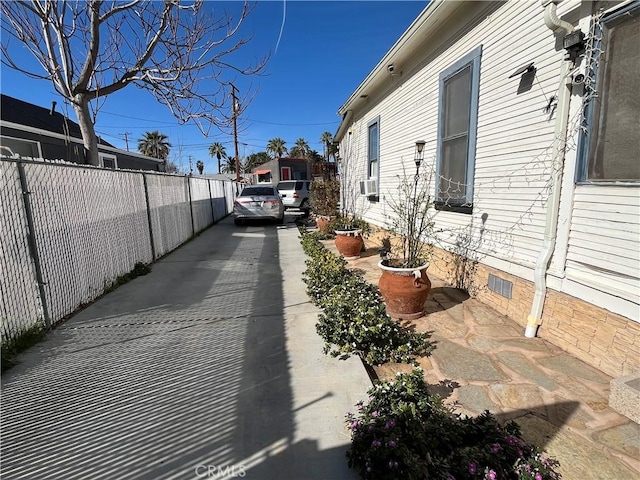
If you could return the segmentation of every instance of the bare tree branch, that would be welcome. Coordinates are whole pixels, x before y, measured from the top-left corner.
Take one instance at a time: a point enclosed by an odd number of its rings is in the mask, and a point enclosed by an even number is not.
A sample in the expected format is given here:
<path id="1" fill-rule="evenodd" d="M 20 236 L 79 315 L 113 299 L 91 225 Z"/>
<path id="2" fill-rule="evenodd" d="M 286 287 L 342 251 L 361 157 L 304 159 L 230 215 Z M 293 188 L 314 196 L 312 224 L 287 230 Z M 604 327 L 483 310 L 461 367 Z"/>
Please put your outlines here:
<path id="1" fill-rule="evenodd" d="M 252 64 L 238 65 L 234 54 L 252 40 L 240 37 L 241 26 L 255 6 L 245 2 L 236 18 L 226 14 L 214 16 L 201 0 L 189 1 L 167 0 L 163 2 L 148 0 L 131 0 L 125 3 L 115 0 L 64 1 L 44 0 L 21 1 L 0 3 L 0 24 L 7 36 L 1 47 L 3 64 L 33 78 L 49 79 L 59 93 L 71 103 L 78 117 L 85 147 L 89 151 L 91 163 L 98 163 L 97 143 L 90 109 L 96 114 L 104 98 L 132 84 L 149 92 L 182 123 L 194 122 L 205 135 L 212 126 L 225 130 L 233 115 L 227 86 L 239 76 L 260 75 L 268 55 Z M 25 66 L 9 39 L 15 39 L 33 55 L 44 71 L 39 72 Z M 253 96 L 250 91 L 245 94 L 243 110 Z"/>

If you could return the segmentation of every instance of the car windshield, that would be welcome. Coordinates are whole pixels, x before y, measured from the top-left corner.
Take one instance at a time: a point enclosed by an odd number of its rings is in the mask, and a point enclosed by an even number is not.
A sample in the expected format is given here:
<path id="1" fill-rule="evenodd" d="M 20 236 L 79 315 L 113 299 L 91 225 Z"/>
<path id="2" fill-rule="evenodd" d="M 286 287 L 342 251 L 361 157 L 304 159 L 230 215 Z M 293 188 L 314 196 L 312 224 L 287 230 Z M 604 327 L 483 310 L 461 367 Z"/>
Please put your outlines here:
<path id="1" fill-rule="evenodd" d="M 274 196 L 274 191 L 273 187 L 255 186 L 253 187 L 248 187 L 243 190 L 241 196 Z"/>
<path id="2" fill-rule="evenodd" d="M 291 190 L 295 190 L 296 188 L 296 182 L 294 181 L 286 181 L 278 183 L 277 187 L 279 191 Z"/>

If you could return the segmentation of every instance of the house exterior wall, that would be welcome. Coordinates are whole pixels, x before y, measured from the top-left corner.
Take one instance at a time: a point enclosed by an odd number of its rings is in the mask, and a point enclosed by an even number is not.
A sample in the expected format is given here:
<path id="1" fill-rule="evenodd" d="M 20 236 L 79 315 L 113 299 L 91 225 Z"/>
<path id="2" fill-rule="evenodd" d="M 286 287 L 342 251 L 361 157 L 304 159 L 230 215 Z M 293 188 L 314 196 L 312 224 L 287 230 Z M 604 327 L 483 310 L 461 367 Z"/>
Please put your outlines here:
<path id="1" fill-rule="evenodd" d="M 586 299 L 573 296 L 550 288 L 546 295 L 541 328 L 537 331 L 539 336 L 561 347 L 566 351 L 587 363 L 614 377 L 632 374 L 640 370 L 640 324 L 606 309 L 595 305 Z M 467 289 L 472 295 L 502 314 L 508 316 L 521 325 L 524 330 L 534 296 L 535 286 L 533 282 L 443 250 L 437 249 L 428 271 L 432 274 L 452 284 Z M 488 278 L 490 273 L 512 284 L 511 297 L 507 298 L 488 289 Z"/>
<path id="2" fill-rule="evenodd" d="M 281 171 L 283 167 L 291 169 L 291 176 L 290 180 L 310 180 L 310 167 L 308 161 L 301 159 L 288 159 L 284 158 L 280 160 L 278 175 L 282 182 L 282 178 Z"/>
<path id="3" fill-rule="evenodd" d="M 440 257 L 450 257 L 448 262 L 434 261 L 430 271 L 464 288 L 525 326 L 534 298 L 534 271 L 543 243 L 547 208 L 554 169 L 563 169 L 559 225 L 555 249 L 548 275 L 548 291 L 539 334 L 610 374 L 619 375 L 640 368 L 637 354 L 640 343 L 638 294 L 640 286 L 637 253 L 640 249 L 638 187 L 574 185 L 578 128 L 582 99 L 577 93 L 571 96 L 567 152 L 564 167 L 552 158 L 556 112 L 554 100 L 563 86 L 560 79 L 564 53 L 552 32 L 545 26 L 540 2 L 522 2 L 515 0 L 502 3 L 466 2 L 436 27 L 432 39 L 401 64 L 401 72 L 390 75 L 382 87 L 368 95 L 364 108 L 355 109 L 348 130 L 340 140 L 340 154 L 343 160 L 343 187 L 354 192 L 358 181 L 366 178 L 367 148 L 367 124 L 379 118 L 380 148 L 379 198 L 371 200 L 359 195 L 355 200 L 356 209 L 370 222 L 384 228 L 390 225 L 387 197 L 394 195 L 403 166 L 413 175 L 414 141 L 426 140 L 424 160 L 435 170 L 439 108 L 439 74 L 473 49 L 482 47 L 472 214 L 439 211 L 436 216 Z M 564 2 L 558 13 L 587 32 L 592 2 Z M 489 272 L 512 281 L 515 290 L 511 300 L 487 290 Z M 537 72 L 529 86 L 518 76 L 509 78 L 517 69 L 533 61 Z M 466 272 L 464 282 L 459 276 L 460 257 L 475 268 Z"/>
<path id="4" fill-rule="evenodd" d="M 311 178 L 310 171 L 310 166 L 308 161 L 301 159 L 294 159 L 283 158 L 279 159 L 274 159 L 259 166 L 254 169 L 254 175 L 258 181 L 255 171 L 260 170 L 271 170 L 271 179 L 269 183 L 276 185 L 283 180 L 281 173 L 282 168 L 291 168 L 291 178 L 288 180 L 307 180 Z"/>
<path id="5" fill-rule="evenodd" d="M 49 160 L 62 160 L 82 165 L 88 164 L 82 140 L 54 133 L 48 134 L 44 131 L 30 127 L 18 128 L 19 126 L 10 126 L 3 123 L 0 130 L 2 136 L 39 142 L 42 158 Z M 113 147 L 98 144 L 99 152 L 116 156 L 117 168 L 121 169 L 140 170 L 165 171 L 163 162 L 153 158 L 131 152 L 124 151 Z"/>

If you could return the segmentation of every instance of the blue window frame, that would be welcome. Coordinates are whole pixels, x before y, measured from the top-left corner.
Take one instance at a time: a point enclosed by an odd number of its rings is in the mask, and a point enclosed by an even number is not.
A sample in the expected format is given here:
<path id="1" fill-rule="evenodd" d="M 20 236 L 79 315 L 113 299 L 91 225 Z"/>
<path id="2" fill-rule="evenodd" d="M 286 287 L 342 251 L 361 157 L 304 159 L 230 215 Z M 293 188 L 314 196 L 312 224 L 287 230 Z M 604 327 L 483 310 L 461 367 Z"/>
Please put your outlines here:
<path id="1" fill-rule="evenodd" d="M 380 118 L 379 116 L 367 123 L 367 179 L 379 179 L 379 148 Z"/>
<path id="2" fill-rule="evenodd" d="M 594 21 L 591 28 L 592 48 L 587 48 L 588 57 L 587 72 L 585 84 L 583 117 L 578 143 L 576 178 L 577 183 L 608 184 L 638 183 L 640 179 L 640 110 L 638 86 L 640 75 L 640 57 L 638 46 L 640 42 L 640 5 L 636 2 L 609 13 Z"/>
<path id="3" fill-rule="evenodd" d="M 436 208 L 464 213 L 471 213 L 473 204 L 473 181 L 474 177 L 480 77 L 480 64 L 483 46 L 479 46 L 442 72 L 439 78 L 439 112 L 436 179 Z"/>

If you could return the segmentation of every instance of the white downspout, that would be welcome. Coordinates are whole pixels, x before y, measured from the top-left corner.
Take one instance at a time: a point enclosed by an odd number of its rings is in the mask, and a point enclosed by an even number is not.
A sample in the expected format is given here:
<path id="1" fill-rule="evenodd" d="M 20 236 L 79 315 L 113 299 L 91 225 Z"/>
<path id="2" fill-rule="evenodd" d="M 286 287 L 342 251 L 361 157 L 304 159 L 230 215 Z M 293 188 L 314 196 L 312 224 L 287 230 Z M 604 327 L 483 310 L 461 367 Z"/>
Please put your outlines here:
<path id="1" fill-rule="evenodd" d="M 571 33 L 574 29 L 574 27 L 571 23 L 561 20 L 557 15 L 557 5 L 563 1 L 561 0 L 541 0 L 542 7 L 545 8 L 544 15 L 544 20 L 547 27 L 555 33 L 560 30 L 564 30 L 564 32 L 558 32 L 564 35 Z"/>
<path id="2" fill-rule="evenodd" d="M 552 185 L 547 204 L 544 239 L 542 249 L 538 257 L 534 273 L 535 293 L 525 331 L 525 337 L 534 338 L 541 323 L 546 293 L 546 277 L 551 257 L 555 248 L 558 221 L 561 190 L 562 172 L 564 165 L 564 161 L 571 89 L 572 83 L 570 76 L 573 62 L 563 61 L 558 90 L 558 101 L 552 153 Z M 569 23 L 559 19 L 556 13 L 557 4 L 563 0 L 542 0 L 542 5 L 545 9 L 544 15 L 545 25 L 556 33 L 564 35 L 572 32 L 574 27 Z"/>

